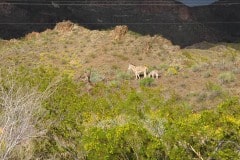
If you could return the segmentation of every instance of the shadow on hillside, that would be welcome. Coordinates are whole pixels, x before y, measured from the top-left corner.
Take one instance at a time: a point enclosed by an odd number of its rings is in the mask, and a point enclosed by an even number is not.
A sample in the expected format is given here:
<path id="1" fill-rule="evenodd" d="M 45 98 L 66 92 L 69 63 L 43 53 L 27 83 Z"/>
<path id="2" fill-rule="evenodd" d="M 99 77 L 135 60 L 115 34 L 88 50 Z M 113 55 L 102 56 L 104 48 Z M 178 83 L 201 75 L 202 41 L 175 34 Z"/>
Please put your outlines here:
<path id="1" fill-rule="evenodd" d="M 48 29 L 52 29 L 54 28 L 56 24 L 52 23 L 53 24 L 45 24 L 41 25 L 37 24 L 5 24 L 0 26 L 0 38 L 3 39 L 7 40 L 14 39 L 14 38 L 17 39 L 24 37 L 29 33 L 36 32 L 42 32 Z"/>

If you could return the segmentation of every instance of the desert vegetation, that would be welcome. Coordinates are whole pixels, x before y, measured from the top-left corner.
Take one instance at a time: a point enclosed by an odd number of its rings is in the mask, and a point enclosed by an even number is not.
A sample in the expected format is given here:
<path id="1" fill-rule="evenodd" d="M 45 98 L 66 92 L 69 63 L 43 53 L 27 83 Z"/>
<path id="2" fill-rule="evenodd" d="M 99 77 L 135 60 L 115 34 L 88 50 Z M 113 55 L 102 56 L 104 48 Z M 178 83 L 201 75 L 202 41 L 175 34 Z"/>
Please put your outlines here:
<path id="1" fill-rule="evenodd" d="M 240 110 L 239 93 L 240 87 L 238 70 L 240 65 L 239 44 L 211 44 L 210 49 L 206 43 L 200 44 L 183 49 L 173 45 L 161 36 L 142 36 L 126 30 L 119 38 L 115 39 L 116 35 L 113 30 L 103 31 L 91 31 L 74 24 L 64 25 L 59 24 L 55 29 L 46 31 L 42 33 L 29 35 L 23 39 L 6 41 L 0 40 L 1 75 L 0 96 L 0 153 L 1 159 L 114 159 L 167 159 L 198 159 L 202 160 L 213 159 L 240 159 Z M 129 63 L 148 66 L 149 70 L 159 70 L 159 78 L 155 79 L 148 77 L 135 80 L 135 75 L 127 71 Z M 83 81 L 85 73 L 89 73 Z M 150 47 L 143 49 L 149 43 Z M 143 57 L 140 61 L 137 57 Z"/>

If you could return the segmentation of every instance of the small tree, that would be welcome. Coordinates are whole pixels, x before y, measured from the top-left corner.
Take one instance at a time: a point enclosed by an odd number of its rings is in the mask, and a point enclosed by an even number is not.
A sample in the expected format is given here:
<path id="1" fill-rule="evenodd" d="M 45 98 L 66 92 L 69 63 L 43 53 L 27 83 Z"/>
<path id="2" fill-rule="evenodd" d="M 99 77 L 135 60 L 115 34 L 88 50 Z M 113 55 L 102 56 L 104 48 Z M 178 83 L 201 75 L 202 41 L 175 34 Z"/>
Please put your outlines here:
<path id="1" fill-rule="evenodd" d="M 16 85 L 16 84 L 12 79 L 4 84 L 0 84 L 0 143 L 0 159 L 4 160 L 10 158 L 12 154 L 14 149 L 18 146 L 24 143 L 31 142 L 29 141 L 33 138 L 41 135 L 45 132 L 36 128 L 36 125 L 39 121 L 40 113 L 42 113 L 42 109 L 41 104 L 46 97 L 50 95 L 49 89 L 42 93 L 38 92 L 37 89 L 32 89 L 29 87 L 24 86 L 24 87 Z"/>

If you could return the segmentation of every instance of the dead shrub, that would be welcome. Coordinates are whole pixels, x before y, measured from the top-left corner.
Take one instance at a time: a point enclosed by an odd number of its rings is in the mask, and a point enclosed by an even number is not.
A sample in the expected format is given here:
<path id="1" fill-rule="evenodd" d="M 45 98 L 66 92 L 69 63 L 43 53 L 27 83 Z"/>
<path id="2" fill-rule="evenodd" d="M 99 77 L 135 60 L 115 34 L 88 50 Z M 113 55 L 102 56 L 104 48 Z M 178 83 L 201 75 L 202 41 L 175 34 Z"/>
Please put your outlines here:
<path id="1" fill-rule="evenodd" d="M 114 30 L 114 40 L 118 40 L 117 41 L 121 40 L 128 31 L 128 27 L 125 25 L 119 25 L 121 26 L 116 26 Z"/>
<path id="2" fill-rule="evenodd" d="M 62 32 L 65 33 L 63 32 L 68 32 L 72 31 L 74 27 L 74 23 L 73 23 L 70 21 L 62 21 L 64 22 L 57 23 L 54 29 L 55 30 L 60 31 L 58 32 Z"/>
<path id="3" fill-rule="evenodd" d="M 36 32 L 31 32 L 33 33 L 30 33 L 26 35 L 26 39 L 30 39 L 37 38 L 39 37 L 40 33 Z"/>
<path id="4" fill-rule="evenodd" d="M 51 92 L 50 91 L 51 86 L 43 92 L 39 92 L 36 88 L 31 88 L 27 86 L 19 86 L 15 81 L 10 79 L 0 84 L 0 145 L 0 159 L 4 160 L 9 159 L 16 157 L 20 158 L 18 151 L 22 148 L 29 148 L 25 146 L 31 145 L 32 139 L 40 136 L 44 134 L 45 130 L 40 127 L 36 127 L 41 119 L 43 111 L 42 104 L 45 99 L 50 96 Z M 27 152 L 22 154 L 28 154 Z"/>

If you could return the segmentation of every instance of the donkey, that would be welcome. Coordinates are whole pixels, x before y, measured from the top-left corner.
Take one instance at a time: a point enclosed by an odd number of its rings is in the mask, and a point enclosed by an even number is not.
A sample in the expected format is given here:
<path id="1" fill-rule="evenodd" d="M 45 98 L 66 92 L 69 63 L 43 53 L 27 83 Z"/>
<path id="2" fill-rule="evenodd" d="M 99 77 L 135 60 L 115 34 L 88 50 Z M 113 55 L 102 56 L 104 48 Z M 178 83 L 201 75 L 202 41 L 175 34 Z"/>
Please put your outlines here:
<path id="1" fill-rule="evenodd" d="M 132 70 L 134 72 L 136 79 L 140 79 L 140 74 L 143 73 L 144 75 L 144 79 L 147 75 L 147 70 L 149 69 L 145 66 L 136 66 L 132 64 L 129 64 L 128 70 Z"/>
<path id="2" fill-rule="evenodd" d="M 150 77 L 158 79 L 159 76 L 158 71 L 159 70 L 152 70 L 148 75 L 148 77 Z"/>

